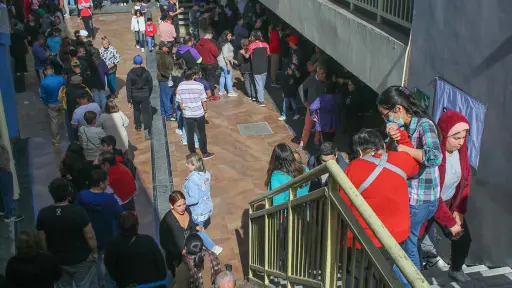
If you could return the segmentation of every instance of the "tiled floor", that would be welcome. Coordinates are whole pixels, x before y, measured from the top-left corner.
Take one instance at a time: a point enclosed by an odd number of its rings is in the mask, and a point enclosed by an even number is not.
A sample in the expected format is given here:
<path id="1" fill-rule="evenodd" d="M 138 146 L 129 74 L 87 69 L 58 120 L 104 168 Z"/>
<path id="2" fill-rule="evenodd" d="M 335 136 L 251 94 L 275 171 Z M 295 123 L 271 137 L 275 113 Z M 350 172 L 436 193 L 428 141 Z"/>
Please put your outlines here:
<path id="1" fill-rule="evenodd" d="M 282 122 L 277 120 L 278 114 L 271 102 L 267 100 L 267 107 L 258 107 L 241 94 L 237 97 L 224 97 L 219 101 L 209 103 L 208 124 L 206 129 L 208 138 L 208 150 L 217 154 L 215 158 L 206 161 L 206 166 L 212 175 L 212 184 L 211 191 L 214 202 L 214 210 L 211 226 L 206 230 L 215 242 L 225 248 L 220 258 L 223 264 L 232 264 L 234 273 L 239 277 L 247 276 L 248 246 L 247 234 L 248 202 L 265 192 L 264 182 L 268 162 L 273 146 L 280 142 L 288 143 L 293 136 L 287 126 Z M 100 29 L 94 45 L 100 46 L 101 36 L 106 35 L 121 55 L 121 62 L 118 67 L 118 85 L 122 83 L 132 65 L 131 61 L 136 54 L 141 54 L 140 50 L 134 47 L 133 33 L 129 31 L 130 15 L 113 14 L 108 16 L 101 15 L 94 18 L 94 25 Z M 173 178 L 175 189 L 181 188 L 188 173 L 185 166 L 185 156 L 189 153 L 187 147 L 180 143 L 181 136 L 174 133 L 177 127 L 176 122 L 168 122 L 167 126 Z M 130 140 L 138 149 L 135 153 L 135 163 L 139 170 L 146 191 L 152 191 L 149 142 L 143 140 L 143 135 L 136 132 L 131 124 L 128 130 Z M 240 123 L 254 123 L 267 121 L 273 132 L 272 135 L 241 137 L 236 126 Z M 121 89 L 117 103 L 129 119 L 133 122 L 133 113 L 127 106 L 125 89 Z M 72 29 L 82 29 L 76 18 L 72 18 Z"/>

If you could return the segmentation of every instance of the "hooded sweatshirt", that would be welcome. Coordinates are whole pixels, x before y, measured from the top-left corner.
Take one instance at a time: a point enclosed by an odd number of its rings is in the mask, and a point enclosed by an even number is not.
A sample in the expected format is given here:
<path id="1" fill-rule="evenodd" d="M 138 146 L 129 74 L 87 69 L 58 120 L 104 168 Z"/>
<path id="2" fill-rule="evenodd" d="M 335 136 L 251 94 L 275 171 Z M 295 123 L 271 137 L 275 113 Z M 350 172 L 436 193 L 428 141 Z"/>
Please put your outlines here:
<path id="1" fill-rule="evenodd" d="M 80 206 L 86 210 L 90 219 L 93 229 L 95 233 L 99 249 L 105 249 L 108 239 L 114 236 L 114 223 L 116 223 L 124 209 L 119 204 L 112 194 L 104 192 L 92 192 L 89 190 L 84 190 L 77 195 L 76 204 Z"/>
<path id="2" fill-rule="evenodd" d="M 176 55 L 176 59 L 182 59 L 185 61 L 187 68 L 191 68 L 202 62 L 202 60 L 201 56 L 196 49 L 190 46 L 186 45 L 181 45 L 177 48 Z"/>
<path id="3" fill-rule="evenodd" d="M 465 214 L 467 210 L 467 204 L 470 191 L 471 173 L 471 168 L 469 164 L 467 144 L 465 140 L 463 144 L 458 150 L 461 175 L 460 181 L 456 187 L 453 196 L 447 202 L 439 196 L 439 203 L 438 208 L 433 218 L 437 223 L 447 228 L 453 228 L 457 223 L 453 216 L 453 212 L 456 211 L 462 214 Z M 446 155 L 446 146 L 449 133 L 454 126 L 460 123 L 466 123 L 469 127 L 469 122 L 465 116 L 458 112 L 451 110 L 442 114 L 438 121 L 438 125 L 442 137 L 441 150 L 444 156 Z M 445 183 L 446 173 L 446 162 L 448 157 L 444 157 L 443 157 L 440 165 L 438 166 L 440 177 L 440 186 L 442 190 Z M 427 223 L 425 223 L 422 230 L 426 227 Z"/>
<path id="4" fill-rule="evenodd" d="M 132 101 L 142 102 L 144 101 L 148 101 L 152 92 L 153 85 L 153 81 L 150 72 L 146 68 L 142 67 L 133 67 L 129 72 L 127 76 L 126 85 L 127 97 L 128 103 L 132 103 Z"/>
<path id="5" fill-rule="evenodd" d="M 202 58 L 203 59 L 202 63 L 207 65 L 216 63 L 217 61 L 217 57 L 218 57 L 220 53 L 216 45 L 212 40 L 205 38 L 201 38 L 197 44 L 196 43 L 196 48 L 199 54 Z"/>

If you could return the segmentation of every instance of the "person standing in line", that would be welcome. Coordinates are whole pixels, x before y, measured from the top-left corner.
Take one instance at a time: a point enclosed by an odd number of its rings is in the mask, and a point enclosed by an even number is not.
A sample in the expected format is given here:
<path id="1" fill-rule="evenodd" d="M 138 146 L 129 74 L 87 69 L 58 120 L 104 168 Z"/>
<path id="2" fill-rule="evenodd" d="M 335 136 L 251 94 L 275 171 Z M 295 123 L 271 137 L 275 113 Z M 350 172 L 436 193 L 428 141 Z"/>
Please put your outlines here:
<path id="1" fill-rule="evenodd" d="M 222 288 L 234 288 L 237 286 L 236 283 L 236 277 L 229 271 L 223 271 L 216 277 L 215 282 L 215 287 Z"/>
<path id="2" fill-rule="evenodd" d="M 170 53 L 171 48 L 169 43 L 161 41 L 159 45 L 160 49 L 156 52 L 157 74 L 157 79 L 159 83 L 160 91 L 160 108 L 161 116 L 165 117 L 166 121 L 170 121 L 177 119 L 173 117 L 173 104 L 172 96 L 174 93 L 173 83 L 171 75 L 173 71 L 174 65 L 174 61 L 172 56 Z"/>
<path id="3" fill-rule="evenodd" d="M 74 110 L 73 115 L 71 122 L 73 128 L 79 128 L 83 126 L 87 126 L 88 125 L 84 117 L 84 114 L 89 111 L 95 112 L 98 119 L 101 114 L 101 109 L 98 104 L 89 102 L 92 100 L 90 94 L 86 93 L 82 93 L 78 95 L 77 99 L 79 106 Z"/>
<path id="4" fill-rule="evenodd" d="M 79 15 L 82 21 L 86 31 L 88 32 L 88 36 L 95 40 L 95 29 L 93 23 L 93 15 L 92 8 L 93 10 L 93 5 L 91 0 L 78 0 L 78 3 Z"/>
<path id="5" fill-rule="evenodd" d="M 237 52 L 241 50 L 242 48 L 242 40 L 248 38 L 249 36 L 249 32 L 243 25 L 243 18 L 239 18 L 233 32 L 233 39 L 234 37 L 233 45 L 234 47 Z"/>
<path id="6" fill-rule="evenodd" d="M 220 66 L 221 73 L 219 83 L 219 96 L 226 95 L 226 91 L 225 88 L 227 88 L 227 96 L 232 97 L 238 96 L 238 93 L 233 92 L 233 65 L 236 64 L 236 60 L 234 60 L 234 49 L 230 42 L 232 38 L 232 34 L 228 31 L 224 31 L 220 37 L 218 42 L 217 47 L 220 52 L 219 56 L 217 58 L 218 65 Z"/>
<path id="7" fill-rule="evenodd" d="M 128 151 L 129 146 L 129 142 L 128 135 L 126 129 L 129 123 L 129 119 L 125 115 L 120 109 L 116 103 L 115 99 L 109 99 L 106 104 L 104 112 L 99 118 L 96 125 L 104 131 L 106 135 L 111 135 L 115 137 L 117 143 L 118 143 L 117 147 L 124 153 Z"/>
<path id="8" fill-rule="evenodd" d="M 97 276 L 96 263 L 98 255 L 96 237 L 87 213 L 83 208 L 69 203 L 69 199 L 71 190 L 71 184 L 65 178 L 56 178 L 50 184 L 48 188 L 54 202 L 55 203 L 43 208 L 39 211 L 36 222 L 36 229 L 41 239 L 43 251 L 52 254 L 57 260 L 61 268 L 62 276 L 55 284 L 55 288 L 97 288 Z"/>
<path id="9" fill-rule="evenodd" d="M 184 60 L 188 69 L 199 66 L 202 62 L 202 58 L 198 51 L 193 46 L 193 41 L 192 37 L 188 36 L 186 36 L 183 40 L 183 44 L 179 45 L 176 50 L 175 57 L 176 60 L 180 59 Z M 215 46 L 214 42 L 213 45 Z"/>
<path id="10" fill-rule="evenodd" d="M 172 17 L 172 22 L 174 26 L 176 33 L 176 42 L 180 42 L 180 36 L 179 19 L 178 15 L 184 11 L 184 8 L 179 8 L 178 10 L 177 4 L 178 0 L 169 0 L 168 4 L 167 5 L 167 14 Z"/>
<path id="11" fill-rule="evenodd" d="M 176 39 L 177 33 L 173 24 L 172 23 L 172 17 L 170 16 L 166 16 L 165 20 L 159 23 L 157 34 L 158 34 L 161 42 L 166 42 L 170 44 L 174 44 Z"/>
<path id="12" fill-rule="evenodd" d="M 101 57 L 105 62 L 108 66 L 109 70 L 107 77 L 107 85 L 111 95 L 117 97 L 118 92 L 117 91 L 116 78 L 117 66 L 120 61 L 120 55 L 116 49 L 112 46 L 110 41 L 105 35 L 102 39 L 103 46 L 99 49 Z"/>
<path id="13" fill-rule="evenodd" d="M 202 59 L 200 65 L 203 77 L 205 77 L 211 89 L 213 95 L 215 95 L 214 86 L 218 63 L 217 60 L 220 54 L 218 47 L 212 39 L 213 37 L 213 31 L 210 29 L 206 29 L 204 37 L 199 40 L 196 45 L 197 52 L 198 52 Z"/>
<path id="14" fill-rule="evenodd" d="M 43 35 L 38 35 L 37 38 L 36 42 L 32 45 L 32 53 L 34 58 L 34 62 L 36 74 L 40 82 L 43 80 L 44 76 L 44 72 L 46 65 L 48 65 L 49 61 L 48 60 L 49 55 L 48 51 L 45 46 L 45 36 Z"/>
<path id="15" fill-rule="evenodd" d="M 79 107 L 78 99 L 79 95 L 87 94 L 86 98 L 92 99 L 92 93 L 86 86 L 82 84 L 82 77 L 78 74 L 71 76 L 68 83 L 60 89 L 59 94 L 59 100 L 62 104 L 65 111 L 65 121 L 68 137 L 68 141 L 71 142 L 75 141 L 77 138 L 77 130 L 74 126 L 73 128 L 72 119 L 75 110 Z M 72 66 L 78 65 L 79 70 L 80 65 L 77 59 L 72 61 Z"/>
<path id="16" fill-rule="evenodd" d="M 190 173 L 187 177 L 183 186 L 183 191 L 186 196 L 186 202 L 192 213 L 192 219 L 197 225 L 205 227 L 205 229 L 210 225 L 210 217 L 213 212 L 213 204 L 210 193 L 211 175 L 206 169 L 205 165 L 201 156 L 196 153 L 192 153 L 186 156 L 186 167 Z"/>
<path id="17" fill-rule="evenodd" d="M 270 70 L 271 86 L 276 87 L 281 87 L 278 83 L 277 77 L 277 73 L 279 69 L 281 48 L 280 47 L 280 38 L 281 24 L 273 23 L 269 30 L 269 39 L 270 61 Z"/>
<path id="18" fill-rule="evenodd" d="M 136 48 L 140 48 L 142 53 L 143 51 L 144 53 L 145 42 L 146 40 L 144 35 L 145 31 L 145 23 L 143 15 L 140 9 L 137 9 L 134 16 L 132 16 L 131 23 L 131 31 L 134 32 L 135 36 Z"/>
<path id="19" fill-rule="evenodd" d="M 87 56 L 90 69 L 90 86 L 88 86 L 93 94 L 94 100 L 100 107 L 102 111 L 104 110 L 107 98 L 107 94 L 106 89 L 107 85 L 106 80 L 108 76 L 109 69 L 105 61 L 101 58 L 100 53 L 98 49 L 92 46 L 92 42 L 88 42 L 91 44 L 87 48 Z"/>
<path id="20" fill-rule="evenodd" d="M 133 58 L 134 67 L 128 73 L 126 82 L 127 100 L 131 109 L 133 106 L 134 114 L 134 122 L 136 131 L 140 131 L 142 127 L 141 115 L 144 123 L 144 134 L 146 140 L 150 140 L 151 136 L 152 118 L 150 99 L 153 87 L 153 80 L 150 73 L 143 65 L 143 59 L 139 54 Z"/>
<path id="21" fill-rule="evenodd" d="M 11 157 L 7 147 L 3 144 L 0 143 L 0 216 L 3 216 L 5 222 L 12 222 L 19 221 L 25 217 L 22 215 L 16 214 L 16 203 L 14 199 L 14 188 L 13 175 L 11 171 Z"/>
<path id="22" fill-rule="evenodd" d="M 118 221 L 123 209 L 116 200 L 113 195 L 105 192 L 108 185 L 107 177 L 107 173 L 101 169 L 92 170 L 89 180 L 90 189 L 81 191 L 77 196 L 76 204 L 86 210 L 90 220 L 97 239 L 98 260 L 97 269 L 99 276 L 98 286 L 101 287 L 105 284 L 107 288 L 114 288 L 115 284 L 108 273 L 105 273 L 103 266 L 103 256 L 108 240 L 114 236 L 114 224 Z"/>
<path id="23" fill-rule="evenodd" d="M 277 119 L 282 121 L 286 120 L 287 115 L 288 107 L 291 104 L 294 114 L 293 120 L 298 120 L 300 117 L 296 100 L 297 96 L 298 88 L 298 82 L 301 76 L 300 63 L 301 55 L 297 45 L 298 43 L 298 37 L 293 35 L 294 36 L 290 36 L 286 39 L 290 47 L 290 51 L 289 62 L 284 68 L 285 69 L 282 86 L 284 102 L 283 100 L 283 108 L 281 116 Z"/>
<path id="24" fill-rule="evenodd" d="M 256 94 L 254 78 L 252 73 L 251 66 L 251 61 L 242 54 L 248 51 L 249 40 L 244 38 L 241 42 L 242 47 L 238 54 L 238 62 L 240 66 L 240 71 L 243 77 L 244 85 L 245 87 L 246 97 L 251 100 L 256 99 L 257 95 Z"/>
<path id="25" fill-rule="evenodd" d="M 194 40 L 194 41 L 198 41 L 199 37 L 199 20 L 201 16 L 201 12 L 200 10 L 199 3 L 195 2 L 194 3 L 192 8 L 189 12 L 189 14 L 190 32 Z"/>
<path id="26" fill-rule="evenodd" d="M 176 99 L 183 114 L 185 129 L 190 132 L 187 135 L 187 141 L 189 152 L 194 154 L 196 151 L 194 137 L 196 129 L 199 135 L 199 144 L 203 159 L 208 159 L 213 158 L 216 154 L 208 152 L 207 147 L 206 125 L 207 109 L 207 97 L 204 86 L 200 83 L 193 80 L 200 74 L 196 67 L 185 72 L 184 81 L 179 84 L 176 95 Z"/>
<path id="27" fill-rule="evenodd" d="M 95 160 L 102 151 L 101 146 L 101 139 L 106 135 L 104 131 L 100 127 L 96 127 L 97 119 L 97 114 L 92 111 L 88 111 L 84 113 L 84 119 L 87 125 L 80 127 L 78 133 L 79 142 L 83 148 L 87 160 Z"/>
<path id="28" fill-rule="evenodd" d="M 48 109 L 48 113 L 50 122 L 50 126 L 52 135 L 52 143 L 55 148 L 60 148 L 60 124 L 63 119 L 63 113 L 64 109 L 62 104 L 58 98 L 60 89 L 64 86 L 65 80 L 63 76 L 57 75 L 54 74 L 54 70 L 52 66 L 48 65 L 45 70 L 45 78 L 41 81 L 40 88 L 41 98 Z"/>
<path id="29" fill-rule="evenodd" d="M 153 238 L 149 235 L 139 233 L 139 220 L 137 214 L 130 211 L 126 211 L 121 214 L 119 222 L 119 234 L 109 241 L 105 250 L 105 265 L 107 270 L 118 287 L 127 287 L 134 284 L 141 285 L 140 287 L 163 287 L 168 282 L 167 277 L 167 270 L 163 256 L 159 246 Z"/>
<path id="30" fill-rule="evenodd" d="M 247 52 L 241 51 L 244 56 L 251 59 L 253 77 L 254 77 L 256 89 L 257 99 L 252 101 L 256 101 L 259 106 L 264 107 L 264 99 L 265 85 L 268 67 L 268 55 L 270 55 L 269 45 L 263 41 L 261 31 L 256 30 L 251 32 L 251 35 L 249 40 L 250 44 L 249 44 Z"/>
<path id="31" fill-rule="evenodd" d="M 147 23 L 146 24 L 145 30 L 147 43 L 148 44 L 149 52 L 153 52 L 153 50 L 155 47 L 155 35 L 157 30 L 156 26 L 153 22 L 152 18 L 150 17 L 149 16 L 146 20 Z"/>

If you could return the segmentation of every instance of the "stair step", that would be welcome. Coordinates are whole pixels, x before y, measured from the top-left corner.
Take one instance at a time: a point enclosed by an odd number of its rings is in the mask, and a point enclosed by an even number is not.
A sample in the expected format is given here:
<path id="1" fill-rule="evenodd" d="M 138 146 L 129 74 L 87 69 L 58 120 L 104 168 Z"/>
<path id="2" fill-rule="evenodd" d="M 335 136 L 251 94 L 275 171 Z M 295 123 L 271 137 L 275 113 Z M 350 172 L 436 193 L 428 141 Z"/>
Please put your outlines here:
<path id="1" fill-rule="evenodd" d="M 463 271 L 466 273 L 471 273 L 485 271 L 486 271 L 490 269 L 488 267 L 484 265 L 470 266 L 469 267 L 464 265 L 463 267 Z"/>
<path id="2" fill-rule="evenodd" d="M 501 268 L 497 268 L 484 271 L 479 272 L 485 277 L 487 277 L 499 275 L 510 273 L 512 273 L 512 268 L 508 267 L 503 267 Z"/>

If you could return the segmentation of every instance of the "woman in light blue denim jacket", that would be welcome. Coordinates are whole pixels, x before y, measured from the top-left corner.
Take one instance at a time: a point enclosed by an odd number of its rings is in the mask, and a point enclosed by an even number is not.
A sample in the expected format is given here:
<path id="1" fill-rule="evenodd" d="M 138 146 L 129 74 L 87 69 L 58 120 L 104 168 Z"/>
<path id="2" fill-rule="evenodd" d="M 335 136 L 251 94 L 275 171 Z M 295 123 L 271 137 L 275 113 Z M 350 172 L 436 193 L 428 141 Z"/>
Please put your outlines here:
<path id="1" fill-rule="evenodd" d="M 184 190 L 186 197 L 186 203 L 192 213 L 192 220 L 197 224 L 204 227 L 205 222 L 209 219 L 213 211 L 213 203 L 210 194 L 210 188 L 211 178 L 210 174 L 206 169 L 201 156 L 196 153 L 192 153 L 186 156 L 186 165 L 189 171 L 191 172 L 186 179 L 184 186 Z"/>

